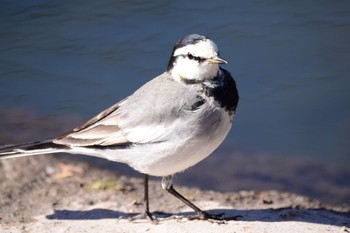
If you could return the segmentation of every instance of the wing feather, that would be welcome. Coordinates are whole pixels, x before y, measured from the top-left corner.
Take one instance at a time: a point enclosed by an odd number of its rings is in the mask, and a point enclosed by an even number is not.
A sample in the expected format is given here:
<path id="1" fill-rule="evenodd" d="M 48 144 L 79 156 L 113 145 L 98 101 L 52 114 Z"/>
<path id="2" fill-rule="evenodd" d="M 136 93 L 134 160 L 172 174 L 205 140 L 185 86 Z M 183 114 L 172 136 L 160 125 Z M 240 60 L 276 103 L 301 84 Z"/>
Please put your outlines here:
<path id="1" fill-rule="evenodd" d="M 112 135 L 115 140 L 113 144 L 121 144 L 130 143 L 123 135 L 122 137 L 120 129 L 118 126 L 118 120 L 119 118 L 116 112 L 121 106 L 127 102 L 127 98 L 123 100 L 108 108 L 91 119 L 82 125 L 60 136 L 56 137 L 53 141 L 58 144 L 77 146 L 85 146 L 102 145 L 104 140 Z"/>
<path id="2" fill-rule="evenodd" d="M 188 115 L 198 111 L 198 109 L 205 102 L 194 92 L 189 92 L 187 88 L 172 79 L 168 78 L 166 73 L 156 78 L 147 83 L 130 96 L 122 101 L 112 106 L 99 114 L 79 127 L 54 139 L 54 143 L 73 146 L 114 146 L 137 143 L 146 143 L 163 142 L 174 136 L 174 132 L 182 132 L 189 129 L 188 125 L 182 123 L 185 121 L 179 121 L 180 118 L 187 118 Z M 167 100 L 168 98 L 173 100 L 171 105 Z M 179 98 L 179 96 L 186 96 L 186 98 Z"/>

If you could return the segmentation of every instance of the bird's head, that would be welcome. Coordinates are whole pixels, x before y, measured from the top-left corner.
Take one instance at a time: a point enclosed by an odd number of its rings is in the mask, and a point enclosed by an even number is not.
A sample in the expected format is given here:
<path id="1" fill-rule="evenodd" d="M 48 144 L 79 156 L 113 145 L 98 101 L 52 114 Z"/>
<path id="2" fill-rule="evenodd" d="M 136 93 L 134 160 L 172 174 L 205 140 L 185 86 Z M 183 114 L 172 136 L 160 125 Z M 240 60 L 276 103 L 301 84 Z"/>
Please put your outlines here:
<path id="1" fill-rule="evenodd" d="M 217 55 L 219 54 L 216 44 L 210 39 L 208 37 L 196 34 L 191 35 L 187 36 L 177 42 L 174 47 L 171 57 L 169 61 L 167 71 L 171 73 L 176 78 L 197 81 L 214 78 L 217 74 L 219 69 L 219 64 L 228 63 Z"/>

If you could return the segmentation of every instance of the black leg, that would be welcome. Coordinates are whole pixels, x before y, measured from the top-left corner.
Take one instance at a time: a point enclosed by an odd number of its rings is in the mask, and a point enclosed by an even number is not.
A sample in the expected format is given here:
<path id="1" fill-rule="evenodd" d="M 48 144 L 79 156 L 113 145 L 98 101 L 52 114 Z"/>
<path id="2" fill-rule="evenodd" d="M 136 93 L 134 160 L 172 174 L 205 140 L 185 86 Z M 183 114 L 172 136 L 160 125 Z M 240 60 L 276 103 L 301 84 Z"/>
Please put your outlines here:
<path id="1" fill-rule="evenodd" d="M 162 178 L 162 188 L 164 189 L 174 196 L 180 200 L 185 204 L 194 210 L 197 214 L 196 218 L 192 218 L 195 219 L 205 220 L 209 219 L 220 220 L 224 220 L 223 214 L 213 215 L 215 214 L 210 214 L 204 211 L 203 211 L 187 199 L 179 193 L 173 188 L 172 181 L 173 176 L 167 176 Z"/>
<path id="2" fill-rule="evenodd" d="M 146 174 L 144 174 L 144 205 L 145 209 L 143 213 L 134 217 L 133 217 L 129 220 L 133 221 L 138 219 L 142 219 L 147 218 L 153 222 L 151 223 L 157 223 L 157 221 L 152 215 L 149 210 L 149 203 L 148 186 L 148 175 Z"/>
<path id="3" fill-rule="evenodd" d="M 152 215 L 149 210 L 149 203 L 148 186 L 148 175 L 146 174 L 144 174 L 144 202 L 145 208 L 144 215 L 148 217 L 151 221 L 154 221 L 154 219 Z"/>

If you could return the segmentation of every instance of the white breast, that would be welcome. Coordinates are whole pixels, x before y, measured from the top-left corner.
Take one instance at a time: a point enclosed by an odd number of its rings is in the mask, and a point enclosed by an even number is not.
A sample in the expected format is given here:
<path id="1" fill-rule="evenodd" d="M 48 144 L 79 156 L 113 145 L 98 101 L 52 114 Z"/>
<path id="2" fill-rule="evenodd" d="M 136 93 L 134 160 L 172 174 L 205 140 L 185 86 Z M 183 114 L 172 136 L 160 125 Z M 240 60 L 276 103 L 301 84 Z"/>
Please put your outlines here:
<path id="1" fill-rule="evenodd" d="M 183 143 L 179 140 L 169 141 L 160 146 L 164 148 L 155 154 L 149 156 L 154 158 L 145 167 L 145 161 L 133 163 L 133 166 L 136 170 L 156 176 L 164 176 L 174 174 L 182 171 L 196 164 L 211 154 L 223 141 L 226 137 L 232 125 L 231 117 L 226 112 L 222 112 L 221 117 L 223 118 L 218 123 L 207 128 L 206 133 L 202 133 L 201 135 L 196 135 L 190 138 Z"/>

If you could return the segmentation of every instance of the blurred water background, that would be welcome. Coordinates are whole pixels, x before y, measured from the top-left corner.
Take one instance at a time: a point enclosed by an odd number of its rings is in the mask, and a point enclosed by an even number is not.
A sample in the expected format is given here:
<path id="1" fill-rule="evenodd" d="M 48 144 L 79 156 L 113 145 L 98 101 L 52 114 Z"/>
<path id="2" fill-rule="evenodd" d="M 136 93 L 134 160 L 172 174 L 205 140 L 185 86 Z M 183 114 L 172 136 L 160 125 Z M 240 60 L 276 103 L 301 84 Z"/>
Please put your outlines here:
<path id="1" fill-rule="evenodd" d="M 165 70 L 174 43 L 185 35 L 195 33 L 208 35 L 218 44 L 221 56 L 230 62 L 225 66 L 235 77 L 241 97 L 234 126 L 223 146 L 217 153 L 222 154 L 217 166 L 228 167 L 230 162 L 238 164 L 237 158 L 243 159 L 250 154 L 257 155 L 250 163 L 252 167 L 257 159 L 272 156 L 271 170 L 280 166 L 272 161 L 293 161 L 297 158 L 309 161 L 316 161 L 321 167 L 334 166 L 336 170 L 343 168 L 343 173 L 336 179 L 346 191 L 341 200 L 350 201 L 348 178 L 350 162 L 350 2 L 321 0 L 301 1 L 250 0 L 246 1 L 149 1 L 145 0 L 123 1 L 65 1 L 31 0 L 22 1 L 2 0 L 0 6 L 0 109 L 2 120 L 0 130 L 0 144 L 18 142 L 22 133 L 12 131 L 9 125 L 15 126 L 16 122 L 5 116 L 8 112 L 20 110 L 23 119 L 30 119 L 29 115 L 34 114 L 41 119 L 72 118 L 75 124 L 87 119 L 130 94 L 140 86 Z M 46 123 L 46 133 L 33 140 L 54 136 L 70 129 L 73 123 L 63 125 L 60 132 L 53 130 L 51 123 Z M 200 167 L 189 174 L 205 176 L 209 167 Z M 229 174 L 216 174 L 222 180 L 227 178 Z M 7 136 L 11 131 L 15 135 L 12 142 Z M 216 188 L 214 183 L 202 185 Z M 40 120 L 34 127 L 40 127 Z M 219 187 L 222 191 L 228 188 Z"/>

